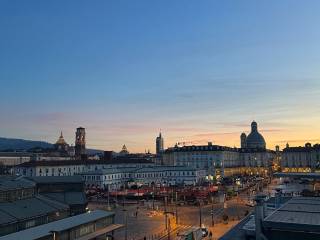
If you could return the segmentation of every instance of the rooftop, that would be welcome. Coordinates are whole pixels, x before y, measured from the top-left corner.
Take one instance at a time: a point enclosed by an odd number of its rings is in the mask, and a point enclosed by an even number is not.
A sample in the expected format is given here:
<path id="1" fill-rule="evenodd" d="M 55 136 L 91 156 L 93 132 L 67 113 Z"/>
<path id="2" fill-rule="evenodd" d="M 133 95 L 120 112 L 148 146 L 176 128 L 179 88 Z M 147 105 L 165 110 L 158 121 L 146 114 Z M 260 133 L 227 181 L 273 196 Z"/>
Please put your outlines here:
<path id="1" fill-rule="evenodd" d="M 83 181 L 84 180 L 80 177 L 82 176 L 73 175 L 75 176 L 49 176 L 33 177 L 29 177 L 27 178 L 34 182 L 38 184 L 56 183 L 82 183 Z"/>
<path id="2" fill-rule="evenodd" d="M 6 202 L 0 203 L 0 224 L 6 224 L 20 220 L 25 219 L 32 218 L 32 217 L 44 215 L 48 213 L 52 213 L 56 212 L 60 210 L 68 210 L 69 206 L 65 204 L 56 201 L 43 196 L 38 195 L 38 196 L 26 199 L 19 200 L 11 202 Z"/>
<path id="3" fill-rule="evenodd" d="M 233 148 L 225 146 L 213 145 L 201 145 L 195 146 L 197 145 L 193 145 L 191 146 L 181 146 L 183 147 L 176 146 L 165 150 L 165 153 L 174 152 L 183 152 L 202 151 L 232 151 L 237 152 L 238 150 L 238 148 Z"/>
<path id="4" fill-rule="evenodd" d="M 104 164 L 108 165 L 119 164 L 128 164 L 133 163 L 131 164 L 144 163 L 148 163 L 152 164 L 152 162 L 144 158 L 116 158 L 118 159 L 106 160 L 58 160 L 38 161 L 32 161 L 23 163 L 17 166 L 20 167 L 27 167 L 48 166 L 64 166 L 83 165 L 97 165 Z"/>
<path id="5" fill-rule="evenodd" d="M 61 192 L 59 193 L 41 193 L 42 195 L 54 200 L 61 202 L 63 202 L 69 205 L 75 205 L 88 203 L 87 202 L 86 196 L 84 192 Z"/>
<path id="6" fill-rule="evenodd" d="M 42 238 L 51 235 L 52 231 L 59 232 L 77 227 L 77 226 L 88 223 L 110 216 L 115 214 L 112 212 L 108 212 L 100 210 L 96 210 L 91 212 L 90 212 L 63 219 L 46 224 L 31 228 L 1 237 L 0 236 L 0 240 L 15 240 L 19 239 L 30 240 Z"/>
<path id="7" fill-rule="evenodd" d="M 11 175 L 2 175 L 4 176 L 0 176 L 0 191 L 5 191 L 17 189 L 27 188 L 31 188 L 35 187 L 35 183 L 31 182 L 24 178 Z"/>
<path id="8" fill-rule="evenodd" d="M 178 152 L 187 152 L 206 151 L 222 151 L 241 152 L 273 152 L 272 150 L 268 150 L 264 148 L 240 148 L 223 146 L 215 145 L 193 145 L 191 146 L 177 146 L 169 148 L 165 150 L 165 153 Z"/>
<path id="9" fill-rule="evenodd" d="M 297 197 L 290 200 L 277 210 L 270 215 L 265 218 L 263 222 L 265 227 L 269 227 L 273 229 L 285 230 L 290 231 L 302 231 L 315 232 L 320 233 L 320 198 L 310 197 Z"/>
<path id="10" fill-rule="evenodd" d="M 81 173 L 81 175 L 98 175 L 109 174 L 129 172 L 157 172 L 162 171 L 160 172 L 169 171 L 195 171 L 196 169 L 191 167 L 185 166 L 153 166 L 151 167 L 144 167 L 138 168 L 134 167 L 120 168 L 114 168 L 100 169 L 92 171 Z"/>
<path id="11" fill-rule="evenodd" d="M 0 157 L 30 157 L 34 155 L 32 153 L 24 152 L 0 152 Z"/>

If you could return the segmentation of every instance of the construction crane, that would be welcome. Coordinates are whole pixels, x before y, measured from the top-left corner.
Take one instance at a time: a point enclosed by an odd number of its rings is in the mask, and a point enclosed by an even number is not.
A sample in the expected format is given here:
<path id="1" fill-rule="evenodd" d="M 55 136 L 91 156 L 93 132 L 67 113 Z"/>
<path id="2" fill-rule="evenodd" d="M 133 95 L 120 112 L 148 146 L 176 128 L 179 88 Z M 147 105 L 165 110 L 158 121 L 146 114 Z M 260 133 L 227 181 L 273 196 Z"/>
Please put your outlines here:
<path id="1" fill-rule="evenodd" d="M 181 147 L 189 145 L 203 144 L 203 143 L 207 141 L 201 140 L 197 140 L 199 141 L 188 141 L 178 142 L 177 141 L 176 146 Z M 209 144 L 212 144 L 212 142 L 206 142 Z"/>

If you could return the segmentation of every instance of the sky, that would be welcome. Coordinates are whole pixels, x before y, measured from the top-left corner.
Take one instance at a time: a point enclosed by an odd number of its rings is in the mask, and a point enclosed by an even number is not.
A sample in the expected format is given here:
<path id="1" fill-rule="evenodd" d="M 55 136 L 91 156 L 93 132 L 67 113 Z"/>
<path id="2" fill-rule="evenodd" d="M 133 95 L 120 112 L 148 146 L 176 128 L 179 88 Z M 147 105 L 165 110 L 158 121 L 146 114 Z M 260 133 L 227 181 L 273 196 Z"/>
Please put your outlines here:
<path id="1" fill-rule="evenodd" d="M 251 121 L 256 120 L 270 150 L 276 145 L 284 146 L 287 142 L 294 146 L 302 145 L 306 142 L 320 142 L 320 1 L 274 0 L 267 1 L 173 0 L 96 0 L 92 1 L 70 0 L 43 1 L 1 0 L 0 8 L 0 136 L 55 142 L 62 130 L 68 143 L 73 144 L 76 126 L 86 127 L 87 147 L 119 151 L 124 143 L 130 152 L 143 152 L 148 149 L 155 152 L 155 138 L 161 129 L 167 148 L 179 142 L 190 144 L 205 144 L 209 141 L 220 145 L 239 146 L 241 132 L 249 133 Z"/>

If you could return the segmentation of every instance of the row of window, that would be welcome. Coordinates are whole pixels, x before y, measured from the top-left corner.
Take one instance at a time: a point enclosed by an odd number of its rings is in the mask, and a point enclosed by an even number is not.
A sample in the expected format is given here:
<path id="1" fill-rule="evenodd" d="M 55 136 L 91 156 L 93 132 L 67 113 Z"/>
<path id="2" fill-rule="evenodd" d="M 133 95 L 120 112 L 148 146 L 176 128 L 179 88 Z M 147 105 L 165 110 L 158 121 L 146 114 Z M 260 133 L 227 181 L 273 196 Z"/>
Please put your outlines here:
<path id="1" fill-rule="evenodd" d="M 127 178 L 145 178 L 150 177 L 148 178 L 159 177 L 178 176 L 195 176 L 195 172 L 193 171 L 183 171 L 179 172 L 163 172 L 147 173 L 137 173 L 131 174 L 133 173 L 112 174 L 106 175 L 103 177 L 101 177 L 105 179 L 103 180 L 109 180 Z M 96 175 L 87 175 L 89 176 L 84 176 L 84 179 L 87 180 L 92 181 L 96 180 L 98 181 L 102 180 L 100 176 Z"/>

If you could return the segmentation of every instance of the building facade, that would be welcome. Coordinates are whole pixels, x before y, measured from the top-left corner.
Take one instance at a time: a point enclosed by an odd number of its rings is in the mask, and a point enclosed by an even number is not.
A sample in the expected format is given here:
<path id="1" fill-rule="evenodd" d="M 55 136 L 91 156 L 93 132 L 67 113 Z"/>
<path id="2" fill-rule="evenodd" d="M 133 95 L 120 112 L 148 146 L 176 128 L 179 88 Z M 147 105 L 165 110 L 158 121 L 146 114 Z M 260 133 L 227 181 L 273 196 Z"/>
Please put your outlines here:
<path id="1" fill-rule="evenodd" d="M 0 152 L 0 164 L 4 165 L 5 166 L 12 167 L 21 164 L 25 162 L 29 162 L 32 159 L 33 155 L 32 153 L 20 152 Z"/>
<path id="2" fill-rule="evenodd" d="M 31 228 L 39 225 L 44 224 L 62 219 L 72 215 L 69 205 L 61 199 L 57 199 L 47 196 L 44 194 L 39 194 L 37 183 L 31 179 L 23 178 L 25 177 L 7 176 L 0 176 L 0 236 Z M 68 183 L 64 182 L 64 188 L 68 187 Z M 46 187 L 46 193 L 50 192 L 50 188 Z M 81 178 L 79 182 L 83 185 Z M 64 192 L 63 189 L 59 193 Z"/>
<path id="3" fill-rule="evenodd" d="M 306 143 L 304 147 L 301 146 L 297 147 L 290 147 L 288 143 L 286 147 L 286 148 L 283 149 L 282 155 L 280 163 L 281 169 L 284 172 L 311 172 L 320 171 L 320 146 L 319 144 L 311 145 L 310 143 Z"/>
<path id="4" fill-rule="evenodd" d="M 31 177 L 42 176 L 71 176 L 85 172 L 98 170 L 101 169 L 117 168 L 128 167 L 141 167 L 152 166 L 155 164 L 150 161 L 145 159 L 135 158 L 134 159 L 128 158 L 121 158 L 107 161 L 103 160 L 83 160 L 49 161 L 36 161 L 26 162 L 15 167 L 14 170 L 15 174 Z"/>
<path id="5" fill-rule="evenodd" d="M 241 148 L 212 145 L 212 143 L 208 143 L 208 145 L 196 146 L 176 146 L 165 150 L 163 155 L 162 162 L 163 165 L 185 166 L 190 166 L 199 169 L 206 170 L 209 176 L 223 177 L 246 174 L 256 174 L 263 175 L 267 174 L 271 171 L 271 167 L 275 158 L 275 152 L 266 149 L 266 143 L 262 135 L 258 131 L 258 126 L 256 122 L 251 122 L 251 132 L 247 137 L 245 133 L 241 133 L 240 140 Z"/>
<path id="6" fill-rule="evenodd" d="M 154 167 L 130 168 L 120 168 L 100 169 L 100 170 L 82 173 L 81 175 L 86 183 L 87 187 L 98 187 L 104 189 L 117 190 L 126 185 L 130 182 L 131 184 L 144 185 L 194 185 L 204 180 L 206 175 L 206 172 L 202 170 L 197 170 L 191 167 L 177 166 L 152 166 Z"/>

